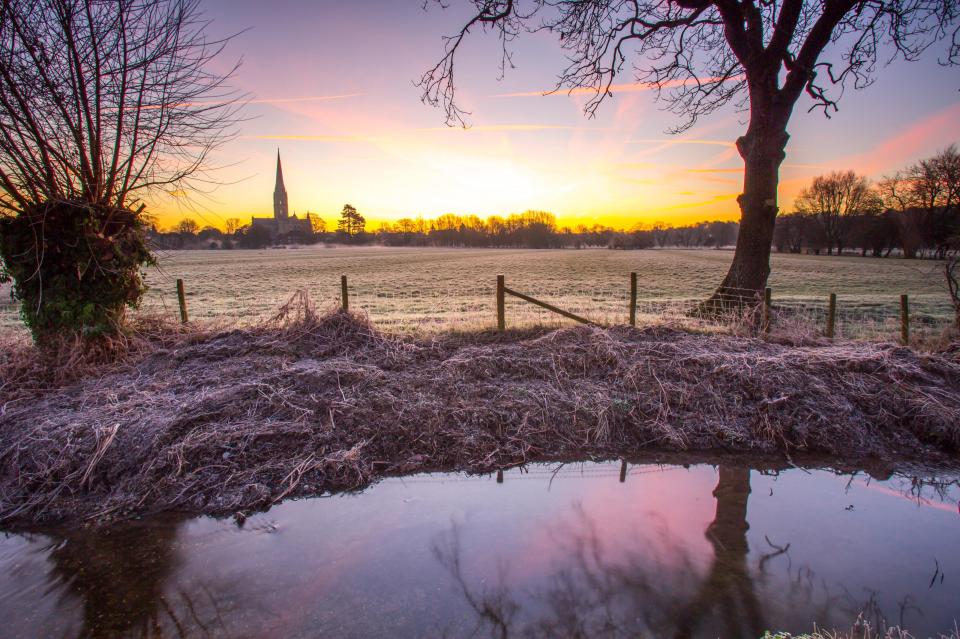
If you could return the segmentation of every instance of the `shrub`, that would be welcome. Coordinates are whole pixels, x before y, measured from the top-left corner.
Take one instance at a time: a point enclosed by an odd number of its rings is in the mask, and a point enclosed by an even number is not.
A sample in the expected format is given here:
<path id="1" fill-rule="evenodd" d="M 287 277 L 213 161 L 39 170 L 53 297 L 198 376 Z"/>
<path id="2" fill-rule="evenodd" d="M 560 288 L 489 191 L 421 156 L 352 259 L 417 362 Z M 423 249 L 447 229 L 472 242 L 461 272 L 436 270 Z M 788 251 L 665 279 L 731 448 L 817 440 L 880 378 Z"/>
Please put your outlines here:
<path id="1" fill-rule="evenodd" d="M 133 211 L 74 202 L 53 201 L 26 209 L 12 216 L 0 218 L 0 259 L 3 265 L 0 277 L 12 281 L 14 296 L 21 302 L 21 316 L 31 331 L 35 342 L 42 345 L 56 336 L 70 335 L 91 338 L 113 335 L 121 330 L 126 308 L 138 306 L 145 289 L 141 267 L 155 263 L 146 243 L 146 229 L 140 216 Z"/>

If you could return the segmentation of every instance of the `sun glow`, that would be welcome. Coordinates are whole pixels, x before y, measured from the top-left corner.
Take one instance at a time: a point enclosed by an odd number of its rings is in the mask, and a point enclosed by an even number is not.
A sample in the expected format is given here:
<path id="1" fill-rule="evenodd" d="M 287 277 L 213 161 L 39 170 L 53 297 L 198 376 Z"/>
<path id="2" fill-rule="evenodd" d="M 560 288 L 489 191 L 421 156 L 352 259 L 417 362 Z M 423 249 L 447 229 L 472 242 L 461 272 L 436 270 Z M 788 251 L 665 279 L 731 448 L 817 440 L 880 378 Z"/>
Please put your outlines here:
<path id="1" fill-rule="evenodd" d="M 593 120 L 582 112 L 594 93 L 583 89 L 542 95 L 563 62 L 553 41 L 524 40 L 514 60 L 516 65 L 501 82 L 485 54 L 462 58 L 458 88 L 470 125 L 468 129 L 444 127 L 442 112 L 421 104 L 412 81 L 435 62 L 451 18 L 443 12 L 412 13 L 398 5 L 376 9 L 405 26 L 403 30 L 372 28 L 377 36 L 362 45 L 351 36 L 357 9 L 304 8 L 295 24 L 253 9 L 234 7 L 212 16 L 241 31 L 255 22 L 258 34 L 243 34 L 236 42 L 245 59 L 237 84 L 252 97 L 238 135 L 213 160 L 224 168 L 210 177 L 223 185 L 209 193 L 162 194 L 149 202 L 149 212 L 166 228 L 189 216 L 200 224 L 224 227 L 226 219 L 271 215 L 275 154 L 281 149 L 291 213 L 311 212 L 334 225 L 345 203 L 356 206 L 373 230 L 382 221 L 453 214 L 486 217 L 535 210 L 553 212 L 561 226 L 601 224 L 626 229 L 659 221 L 679 225 L 700 221 L 738 219 L 744 167 L 734 141 L 745 132 L 745 114 L 734 109 L 714 113 L 680 136 L 663 133 L 679 123 L 677 115 L 663 112 L 650 88 L 623 73 Z M 833 170 L 855 169 L 877 179 L 960 138 L 960 108 L 955 89 L 942 89 L 912 66 L 908 72 L 888 71 L 867 91 L 851 93 L 833 119 L 798 111 L 792 121 L 786 160 L 780 171 L 779 207 L 791 211 L 795 194 L 815 176 Z M 291 42 L 290 47 L 266 46 L 280 41 Z"/>

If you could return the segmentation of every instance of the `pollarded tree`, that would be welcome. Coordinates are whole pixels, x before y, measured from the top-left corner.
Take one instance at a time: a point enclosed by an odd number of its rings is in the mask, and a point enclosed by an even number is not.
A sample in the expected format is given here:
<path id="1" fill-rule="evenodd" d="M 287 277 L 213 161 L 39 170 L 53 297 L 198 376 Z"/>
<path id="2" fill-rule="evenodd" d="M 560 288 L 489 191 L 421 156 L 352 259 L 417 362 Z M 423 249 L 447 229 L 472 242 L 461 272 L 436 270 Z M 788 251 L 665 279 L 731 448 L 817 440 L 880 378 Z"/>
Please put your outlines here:
<path id="1" fill-rule="evenodd" d="M 226 84 L 232 72 L 216 72 L 210 63 L 221 54 L 226 41 L 207 38 L 198 0 L 1 0 L 0 11 L 0 277 L 12 278 L 23 316 L 38 343 L 52 342 L 65 334 L 87 338 L 114 334 L 123 327 L 125 309 L 138 303 L 144 290 L 140 268 L 152 259 L 145 241 L 144 197 L 161 190 L 180 194 L 210 177 L 204 172 L 210 153 L 231 136 L 240 106 Z"/>
<path id="2" fill-rule="evenodd" d="M 753 299 L 766 284 L 777 205 L 778 175 L 789 136 L 787 130 L 794 107 L 804 93 L 811 102 L 810 109 L 821 109 L 827 116 L 838 107 L 836 101 L 845 86 L 863 87 L 871 82 L 878 60 L 916 60 L 936 42 L 947 41 L 943 62 L 956 62 L 960 56 L 958 0 L 470 0 L 477 12 L 447 43 L 444 57 L 421 77 L 422 99 L 428 104 L 444 106 L 449 124 L 462 123 L 464 112 L 457 107 L 454 78 L 456 54 L 469 31 L 475 27 L 494 30 L 502 42 L 504 67 L 510 64 L 510 43 L 524 32 L 547 31 L 557 35 L 570 63 L 558 76 L 557 89 L 591 88 L 595 93 L 585 106 L 591 116 L 605 98 L 612 95 L 613 83 L 634 57 L 635 80 L 649 84 L 682 120 L 674 132 L 686 130 L 702 117 L 731 102 L 749 109 L 749 125 L 735 144 L 745 163 L 743 191 L 738 200 L 741 210 L 740 229 L 734 259 L 710 306 L 732 299 L 739 302 Z"/>

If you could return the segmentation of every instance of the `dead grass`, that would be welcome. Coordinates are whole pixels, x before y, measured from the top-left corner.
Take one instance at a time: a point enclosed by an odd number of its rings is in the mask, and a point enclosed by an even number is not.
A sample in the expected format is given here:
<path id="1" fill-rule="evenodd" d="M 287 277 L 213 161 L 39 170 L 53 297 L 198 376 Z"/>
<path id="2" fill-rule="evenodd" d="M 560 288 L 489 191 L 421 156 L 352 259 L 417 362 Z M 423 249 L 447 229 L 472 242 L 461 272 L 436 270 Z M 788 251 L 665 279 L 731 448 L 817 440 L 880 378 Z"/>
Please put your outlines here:
<path id="1" fill-rule="evenodd" d="M 0 416 L 5 404 L 18 398 L 34 396 L 47 390 L 59 388 L 73 381 L 119 369 L 161 348 L 166 348 L 179 344 L 195 343 L 206 338 L 214 325 L 181 325 L 157 317 L 143 316 L 135 319 L 124 333 L 92 344 L 76 338 L 63 338 L 57 343 L 47 345 L 43 350 L 34 347 L 27 333 L 0 332 Z"/>
<path id="2" fill-rule="evenodd" d="M 304 294 L 288 303 L 276 317 L 255 327 L 214 330 L 159 329 L 118 364 L 93 363 L 82 376 L 62 377 L 30 358 L 26 344 L 0 360 L 0 521 L 9 524 L 109 518 L 165 509 L 222 514 L 262 508 L 290 496 L 362 487 L 384 475 L 437 468 L 482 471 L 543 459 L 630 456 L 645 451 L 726 451 L 782 454 L 825 453 L 844 460 L 873 458 L 954 461 L 960 444 L 960 358 L 955 354 L 924 354 L 888 344 L 841 343 L 795 346 L 734 335 L 698 334 L 662 327 L 644 329 L 576 327 L 547 332 L 537 328 L 503 335 L 493 332 L 445 334 L 419 338 L 384 335 L 359 316 L 338 313 L 316 314 Z"/>
<path id="3" fill-rule="evenodd" d="M 813 632 L 802 634 L 793 634 L 781 632 L 775 633 L 767 632 L 762 639 L 920 639 L 897 626 L 887 626 L 875 628 L 861 615 L 848 631 L 835 630 L 831 631 L 815 628 Z M 928 637 L 928 639 L 960 639 L 960 628 L 955 626 L 954 630 Z"/>

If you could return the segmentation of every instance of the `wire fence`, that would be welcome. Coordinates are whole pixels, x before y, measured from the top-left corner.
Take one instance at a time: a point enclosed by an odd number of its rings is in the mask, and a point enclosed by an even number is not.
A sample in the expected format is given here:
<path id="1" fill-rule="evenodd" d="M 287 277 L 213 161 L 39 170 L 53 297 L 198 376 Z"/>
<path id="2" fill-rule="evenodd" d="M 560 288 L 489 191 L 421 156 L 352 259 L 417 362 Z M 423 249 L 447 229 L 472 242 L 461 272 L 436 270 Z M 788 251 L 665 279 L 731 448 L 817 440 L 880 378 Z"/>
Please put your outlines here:
<path id="1" fill-rule="evenodd" d="M 374 324 L 386 331 L 403 332 L 488 329 L 497 326 L 496 278 L 492 277 L 455 287 L 379 283 L 362 278 L 348 278 L 349 310 L 366 314 Z M 247 325 L 269 319 L 293 292 L 265 283 L 230 289 L 213 282 L 185 281 L 185 299 L 190 319 Z M 901 334 L 902 322 L 900 292 L 885 294 L 846 294 L 838 290 L 835 311 L 835 338 L 858 340 L 898 340 Z M 631 291 L 625 278 L 623 286 L 515 286 L 519 291 L 603 326 L 628 324 L 630 317 Z M 748 329 L 750 325 L 759 326 L 762 303 L 745 315 L 716 320 L 695 317 L 693 312 L 711 294 L 707 292 L 694 296 L 652 297 L 641 288 L 637 292 L 635 304 L 636 326 L 667 325 L 708 330 Z M 827 333 L 830 294 L 781 296 L 773 289 L 768 320 L 771 334 L 821 336 Z M 911 337 L 918 339 L 941 336 L 954 325 L 953 310 L 948 295 L 926 293 L 910 296 L 909 318 Z M 506 325 L 512 328 L 535 326 L 563 326 L 575 323 L 550 311 L 508 296 L 505 305 Z M 178 320 L 180 316 L 174 276 L 168 275 L 152 286 L 137 313 Z M 330 282 L 319 282 L 303 287 L 319 310 L 335 310 L 342 304 L 340 282 L 332 278 Z M 9 295 L 9 285 L 0 286 L 0 330 L 22 330 L 17 304 Z"/>

